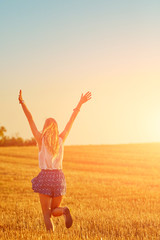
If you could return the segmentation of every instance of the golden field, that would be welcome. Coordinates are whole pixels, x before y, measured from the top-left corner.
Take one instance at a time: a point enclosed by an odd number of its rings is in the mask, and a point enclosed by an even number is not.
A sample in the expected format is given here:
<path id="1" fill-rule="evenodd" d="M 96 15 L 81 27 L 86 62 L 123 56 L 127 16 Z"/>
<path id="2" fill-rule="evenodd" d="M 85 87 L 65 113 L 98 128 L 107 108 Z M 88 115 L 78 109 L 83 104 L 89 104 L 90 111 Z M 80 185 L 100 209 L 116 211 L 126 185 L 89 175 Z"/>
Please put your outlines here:
<path id="1" fill-rule="evenodd" d="M 0 209 L 1 213 L 0 218 L 0 239 L 5 240 L 18 240 L 22 239 L 29 240 L 46 240 L 50 239 L 61 240 L 65 239 L 72 240 L 87 239 L 92 240 L 143 239 L 151 240 L 154 239 L 160 239 L 160 143 L 154 144 L 139 144 L 88 146 L 66 146 L 64 156 L 63 169 L 66 177 L 67 185 L 67 193 L 63 200 L 62 205 L 70 208 L 74 223 L 70 229 L 64 228 L 64 221 L 63 217 L 53 219 L 55 230 L 52 234 L 46 232 L 41 211 L 38 194 L 33 192 L 31 185 L 31 179 L 39 173 L 38 160 L 38 151 L 36 147 L 0 147 Z"/>

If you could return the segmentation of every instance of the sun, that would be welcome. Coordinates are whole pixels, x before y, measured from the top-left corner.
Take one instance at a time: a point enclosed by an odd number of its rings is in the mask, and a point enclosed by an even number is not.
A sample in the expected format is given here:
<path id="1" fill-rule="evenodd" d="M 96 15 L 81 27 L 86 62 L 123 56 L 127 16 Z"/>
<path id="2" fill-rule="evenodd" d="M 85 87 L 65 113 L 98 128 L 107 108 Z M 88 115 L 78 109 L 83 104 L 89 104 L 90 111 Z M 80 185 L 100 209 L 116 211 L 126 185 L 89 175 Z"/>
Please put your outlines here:
<path id="1" fill-rule="evenodd" d="M 160 142 L 160 113 L 158 113 L 158 114 L 154 112 L 155 113 L 151 113 L 146 121 L 147 124 L 146 124 L 148 136 L 150 138 L 150 142 Z"/>

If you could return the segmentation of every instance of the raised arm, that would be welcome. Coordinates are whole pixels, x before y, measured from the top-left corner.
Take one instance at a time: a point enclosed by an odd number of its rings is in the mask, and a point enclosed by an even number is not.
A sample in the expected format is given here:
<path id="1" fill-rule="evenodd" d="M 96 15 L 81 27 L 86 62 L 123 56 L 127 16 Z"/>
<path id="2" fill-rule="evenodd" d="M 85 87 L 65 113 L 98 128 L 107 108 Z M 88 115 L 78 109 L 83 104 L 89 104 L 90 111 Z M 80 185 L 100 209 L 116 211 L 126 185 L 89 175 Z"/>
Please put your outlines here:
<path id="1" fill-rule="evenodd" d="M 89 100 L 91 99 L 91 92 L 88 92 L 84 95 L 82 94 L 79 102 L 78 103 L 77 107 L 74 110 L 73 108 L 73 112 L 64 130 L 60 135 L 60 136 L 63 140 L 63 142 L 64 142 L 69 133 L 73 123 L 78 114 L 78 112 L 79 112 L 82 105 L 83 104 Z"/>
<path id="2" fill-rule="evenodd" d="M 26 116 L 30 126 L 31 130 L 33 134 L 33 135 L 38 143 L 39 144 L 41 136 L 41 133 L 38 131 L 33 119 L 31 114 L 26 105 L 24 102 L 23 98 L 22 97 L 22 93 L 21 89 L 19 93 L 19 97 L 18 100 L 19 98 L 19 103 L 20 103 L 25 114 L 25 116 Z"/>

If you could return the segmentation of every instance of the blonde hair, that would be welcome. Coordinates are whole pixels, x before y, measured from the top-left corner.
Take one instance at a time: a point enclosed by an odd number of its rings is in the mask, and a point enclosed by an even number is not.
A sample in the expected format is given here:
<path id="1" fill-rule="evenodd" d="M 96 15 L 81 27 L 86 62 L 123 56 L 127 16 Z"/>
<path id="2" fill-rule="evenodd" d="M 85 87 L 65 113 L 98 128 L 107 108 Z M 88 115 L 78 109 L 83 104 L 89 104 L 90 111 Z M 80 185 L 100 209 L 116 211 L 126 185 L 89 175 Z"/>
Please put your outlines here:
<path id="1" fill-rule="evenodd" d="M 54 156 L 56 156 L 58 154 L 59 148 L 59 135 L 57 122 L 52 118 L 47 118 L 49 119 L 46 119 L 42 132 L 42 137 L 44 140 L 45 146 L 46 146 L 48 151 Z"/>

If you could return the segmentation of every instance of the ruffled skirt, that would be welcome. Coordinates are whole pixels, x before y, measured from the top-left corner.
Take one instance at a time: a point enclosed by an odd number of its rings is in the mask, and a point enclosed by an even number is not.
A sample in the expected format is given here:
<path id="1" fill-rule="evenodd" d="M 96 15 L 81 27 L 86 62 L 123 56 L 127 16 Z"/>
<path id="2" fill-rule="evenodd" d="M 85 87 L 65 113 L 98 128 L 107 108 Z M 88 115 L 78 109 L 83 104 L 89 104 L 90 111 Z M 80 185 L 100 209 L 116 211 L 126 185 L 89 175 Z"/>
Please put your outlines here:
<path id="1" fill-rule="evenodd" d="M 64 174 L 61 169 L 50 170 L 46 170 L 42 169 L 38 176 L 34 178 L 31 180 L 32 184 L 32 189 L 36 192 L 43 194 L 48 195 L 52 197 L 56 197 L 60 196 L 65 195 L 66 191 L 66 183 Z"/>

